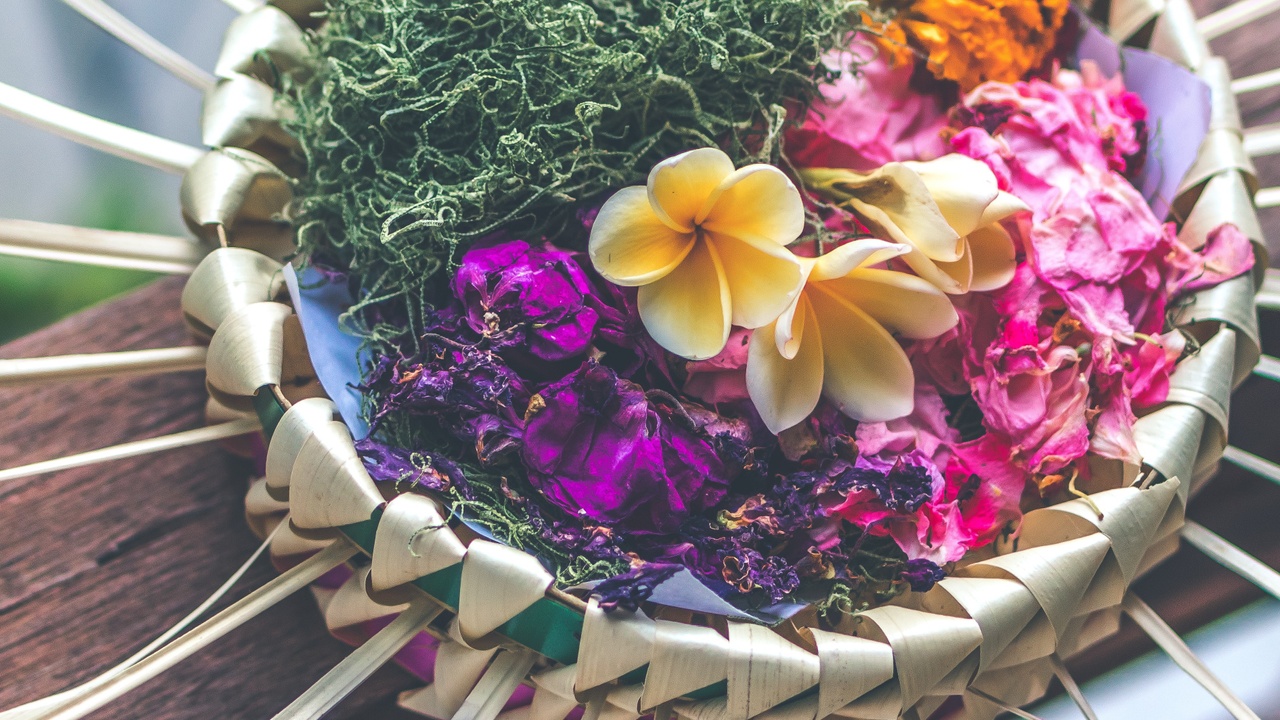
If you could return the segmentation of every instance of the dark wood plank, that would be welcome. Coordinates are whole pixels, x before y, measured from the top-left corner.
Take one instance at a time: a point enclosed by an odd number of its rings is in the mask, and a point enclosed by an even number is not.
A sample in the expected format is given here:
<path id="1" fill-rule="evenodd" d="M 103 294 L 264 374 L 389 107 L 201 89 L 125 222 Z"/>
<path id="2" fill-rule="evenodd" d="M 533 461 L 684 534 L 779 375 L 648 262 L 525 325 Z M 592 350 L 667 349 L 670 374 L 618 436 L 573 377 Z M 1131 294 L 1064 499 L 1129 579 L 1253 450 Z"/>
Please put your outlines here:
<path id="1" fill-rule="evenodd" d="M 249 469 L 215 444 L 12 482 L 0 487 L 0 665 L 0 708 L 36 699 L 90 678 L 133 652 L 182 617 L 226 579 L 258 545 L 243 522 L 243 496 Z M 137 692 L 94 715 L 103 718 L 268 718 L 344 656 L 347 647 L 328 635 L 312 598 L 304 591 Z M 200 372 L 146 378 L 84 381 L 43 388 L 0 391 L 0 404 L 8 419 L 0 449 L 0 468 L 201 426 L 204 389 Z M 162 347 L 188 342 L 178 309 L 179 279 L 168 279 L 0 348 L 0 357 L 21 357 L 100 350 Z M 385 668 L 335 713 L 334 717 L 412 717 L 391 708 L 389 698 L 416 682 L 399 668 Z M 237 597 L 274 575 L 268 563 L 261 560 L 233 595 Z"/>

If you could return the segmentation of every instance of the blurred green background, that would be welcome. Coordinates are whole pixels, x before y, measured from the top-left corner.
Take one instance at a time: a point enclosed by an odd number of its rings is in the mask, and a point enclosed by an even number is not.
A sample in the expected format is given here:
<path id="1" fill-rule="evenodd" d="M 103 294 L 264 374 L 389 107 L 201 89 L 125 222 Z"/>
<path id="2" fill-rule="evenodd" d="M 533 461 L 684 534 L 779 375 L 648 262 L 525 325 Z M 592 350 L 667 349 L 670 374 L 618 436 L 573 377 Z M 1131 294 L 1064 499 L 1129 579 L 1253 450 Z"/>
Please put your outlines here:
<path id="1" fill-rule="evenodd" d="M 141 57 L 57 0 L 3 0 L 4 22 L 0 24 L 0 81 L 86 113 L 177 141 L 199 146 L 200 93 Z M 179 177 L 109 156 L 0 116 L 0 217 L 33 220 L 106 229 L 188 236 L 178 214 Z M 85 307 L 134 288 L 157 277 L 153 274 L 0 256 L 0 342 L 7 342 Z M 110 0 L 110 5 L 164 43 L 206 69 L 214 66 L 222 32 L 236 12 L 218 0 L 159 2 L 155 0 Z"/>
<path id="2" fill-rule="evenodd" d="M 149 273 L 4 256 L 0 261 L 0 307 L 9 310 L 0 316 L 0 344 L 38 329 L 78 310 L 139 286 L 160 276 Z M 148 223 L 152 209 L 142 207 L 115 183 L 104 183 L 101 191 L 85 198 L 84 214 L 75 224 L 112 230 L 142 230 Z"/>

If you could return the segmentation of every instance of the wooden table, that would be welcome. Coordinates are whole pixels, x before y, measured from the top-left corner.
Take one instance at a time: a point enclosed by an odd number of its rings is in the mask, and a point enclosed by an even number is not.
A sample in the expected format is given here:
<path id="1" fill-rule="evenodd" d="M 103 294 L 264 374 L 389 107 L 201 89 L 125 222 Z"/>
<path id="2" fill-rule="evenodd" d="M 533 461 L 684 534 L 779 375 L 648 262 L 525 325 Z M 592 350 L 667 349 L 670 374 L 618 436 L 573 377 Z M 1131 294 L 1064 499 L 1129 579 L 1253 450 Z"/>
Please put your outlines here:
<path id="1" fill-rule="evenodd" d="M 250 468 L 214 444 L 0 484 L 0 709 L 42 697 L 93 677 L 150 641 L 211 594 L 259 545 L 243 521 L 243 497 Z M 136 692 L 98 712 L 94 718 L 269 718 L 344 656 L 348 648 L 328 635 L 311 595 L 303 591 Z M 204 397 L 201 372 L 152 377 L 74 382 L 52 388 L 0 390 L 0 406 L 8 419 L 0 449 L 0 468 L 202 426 Z M 170 346 L 189 342 L 177 307 L 182 280 L 173 277 L 0 348 L 0 356 L 11 357 Z M 395 693 L 422 684 L 396 667 L 382 669 L 332 715 L 345 718 L 417 718 L 394 707 Z M 233 594 L 233 599 L 268 580 L 275 572 L 261 559 Z"/>
<path id="2" fill-rule="evenodd" d="M 94 676 L 148 642 L 210 594 L 258 545 L 243 523 L 242 498 L 250 468 L 213 445 L 0 484 L 0 709 L 42 697 Z M 135 693 L 95 714 L 96 718 L 265 718 L 273 715 L 343 657 L 347 648 L 329 636 L 312 599 L 302 592 Z M 201 426 L 203 401 L 202 376 L 197 372 L 147 378 L 75 382 L 49 389 L 0 390 L 6 436 L 0 444 L 0 468 Z M 167 279 L 0 348 L 0 358 L 168 346 L 188 342 L 177 305 L 181 279 Z M 1137 585 L 1137 592 L 1179 631 L 1187 631 L 1262 596 L 1256 589 L 1187 547 Z M 1210 491 L 1194 501 L 1190 516 L 1276 567 L 1280 567 L 1280 488 L 1228 467 Z M 1233 443 L 1270 458 L 1280 458 L 1280 435 L 1275 431 L 1280 385 L 1253 377 L 1235 397 L 1232 412 Z M 393 706 L 396 692 L 420 684 L 397 667 L 380 671 L 331 715 L 340 718 L 410 718 Z M 1280 17 L 1273 16 L 1215 44 L 1215 51 L 1228 56 L 1237 77 L 1272 68 L 1277 62 L 1267 49 L 1280 33 Z M 1086 678 L 1153 647 L 1128 623 L 1120 635 L 1071 663 Z M 1280 92 L 1246 95 L 1241 104 L 1247 127 L 1280 119 Z M 234 597 L 266 581 L 273 572 L 263 560 L 246 576 Z M 1264 330 L 1270 354 L 1280 354 L 1280 319 L 1267 317 Z M 1280 159 L 1263 159 L 1258 165 L 1265 184 L 1280 184 Z M 1262 217 L 1270 238 L 1280 239 L 1280 213 L 1268 211 Z M 1200 15 L 1227 2 L 1195 2 Z"/>

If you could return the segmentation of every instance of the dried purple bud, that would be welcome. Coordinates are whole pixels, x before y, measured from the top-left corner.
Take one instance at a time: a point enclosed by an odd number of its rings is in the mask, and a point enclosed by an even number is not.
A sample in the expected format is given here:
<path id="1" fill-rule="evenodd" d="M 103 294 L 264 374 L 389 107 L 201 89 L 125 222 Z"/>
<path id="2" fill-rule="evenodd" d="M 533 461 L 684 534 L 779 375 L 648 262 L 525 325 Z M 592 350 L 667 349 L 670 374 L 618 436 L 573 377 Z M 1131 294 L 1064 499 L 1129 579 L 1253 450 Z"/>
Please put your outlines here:
<path id="1" fill-rule="evenodd" d="M 925 558 L 908 560 L 900 577 L 909 583 L 913 592 L 925 592 L 929 590 L 939 581 L 946 577 L 945 572 L 935 563 Z"/>

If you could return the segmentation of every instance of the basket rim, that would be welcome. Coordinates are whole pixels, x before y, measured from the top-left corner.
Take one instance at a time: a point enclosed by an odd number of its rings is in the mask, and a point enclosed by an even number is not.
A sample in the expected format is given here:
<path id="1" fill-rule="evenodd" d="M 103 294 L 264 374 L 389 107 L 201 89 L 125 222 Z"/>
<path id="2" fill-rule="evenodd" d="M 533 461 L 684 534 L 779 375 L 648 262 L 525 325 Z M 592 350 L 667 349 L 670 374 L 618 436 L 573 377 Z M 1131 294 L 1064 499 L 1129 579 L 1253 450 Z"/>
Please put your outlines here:
<path id="1" fill-rule="evenodd" d="M 771 631 L 729 616 L 706 627 L 662 617 L 606 615 L 595 604 L 555 588 L 551 577 L 530 554 L 480 538 L 464 538 L 440 521 L 449 517 L 442 505 L 416 493 L 382 493 L 355 456 L 354 439 L 334 418 L 331 401 L 316 396 L 288 398 L 283 379 L 300 374 L 285 361 L 286 325 L 294 310 L 280 302 L 280 262 L 236 245 L 237 227 L 263 221 L 251 209 L 256 205 L 287 206 L 282 173 L 259 153 L 268 134 L 260 130 L 211 151 L 183 177 L 183 214 L 199 235 L 223 241 L 198 267 L 183 294 L 183 311 L 196 333 L 209 336 L 208 385 L 215 414 L 260 417 L 268 442 L 267 476 L 255 482 L 245 502 L 250 523 L 260 535 L 275 530 L 271 554 L 280 562 L 346 538 L 372 561 L 346 592 L 369 613 L 387 614 L 386 593 L 412 585 L 458 618 L 432 634 L 477 652 L 514 642 L 562 665 L 531 678 L 538 691 L 574 703 L 605 686 L 609 705 L 637 715 L 662 704 L 689 718 L 751 717 L 785 702 L 803 703 L 818 718 L 873 699 L 904 714 L 921 702 L 982 685 L 982 694 L 1010 698 L 1021 682 L 1027 701 L 1052 673 L 1047 658 L 1084 647 L 1113 626 L 1129 582 L 1174 550 L 1190 492 L 1215 465 L 1225 449 L 1228 396 L 1261 355 L 1253 296 L 1262 280 L 1261 271 L 1197 292 L 1176 325 L 1203 335 L 1203 353 L 1180 363 L 1174 375 L 1196 373 L 1192 382 L 1134 425 L 1144 462 L 1143 483 L 1131 485 L 1139 469 L 1115 473 L 1112 487 L 1091 497 L 1106 510 L 1100 517 L 1086 500 L 1073 500 L 1027 512 L 1019 548 L 961 566 L 934 591 L 850 615 L 833 633 L 787 623 Z M 1151 50 L 1194 69 L 1209 83 L 1216 109 L 1234 102 L 1225 65 L 1211 55 L 1186 0 L 1169 0 L 1161 6 L 1116 0 L 1110 7 L 1111 22 L 1130 37 L 1151 26 Z M 289 9 L 266 5 L 235 20 L 216 71 L 223 82 L 260 74 L 264 57 L 283 67 L 306 68 L 297 50 L 306 3 Z M 1256 179 L 1240 145 L 1239 113 L 1218 112 L 1198 162 L 1174 199 L 1193 209 L 1222 199 L 1210 186 L 1230 184 L 1231 211 L 1252 210 Z M 890 673 L 866 689 L 837 676 L 851 657 L 863 662 L 864 679 Z M 427 529 L 435 556 L 419 556 L 414 549 Z M 609 660 L 622 642 L 641 662 Z M 763 691 L 754 675 L 767 670 L 778 675 Z M 1266 268 L 1266 251 L 1254 237 L 1257 269 Z M 1026 616 L 1020 624 L 999 619 L 1012 608 Z M 1007 679 L 997 683 L 983 672 L 1001 668 Z M 270 24 L 274 34 L 265 34 L 253 23 Z"/>

